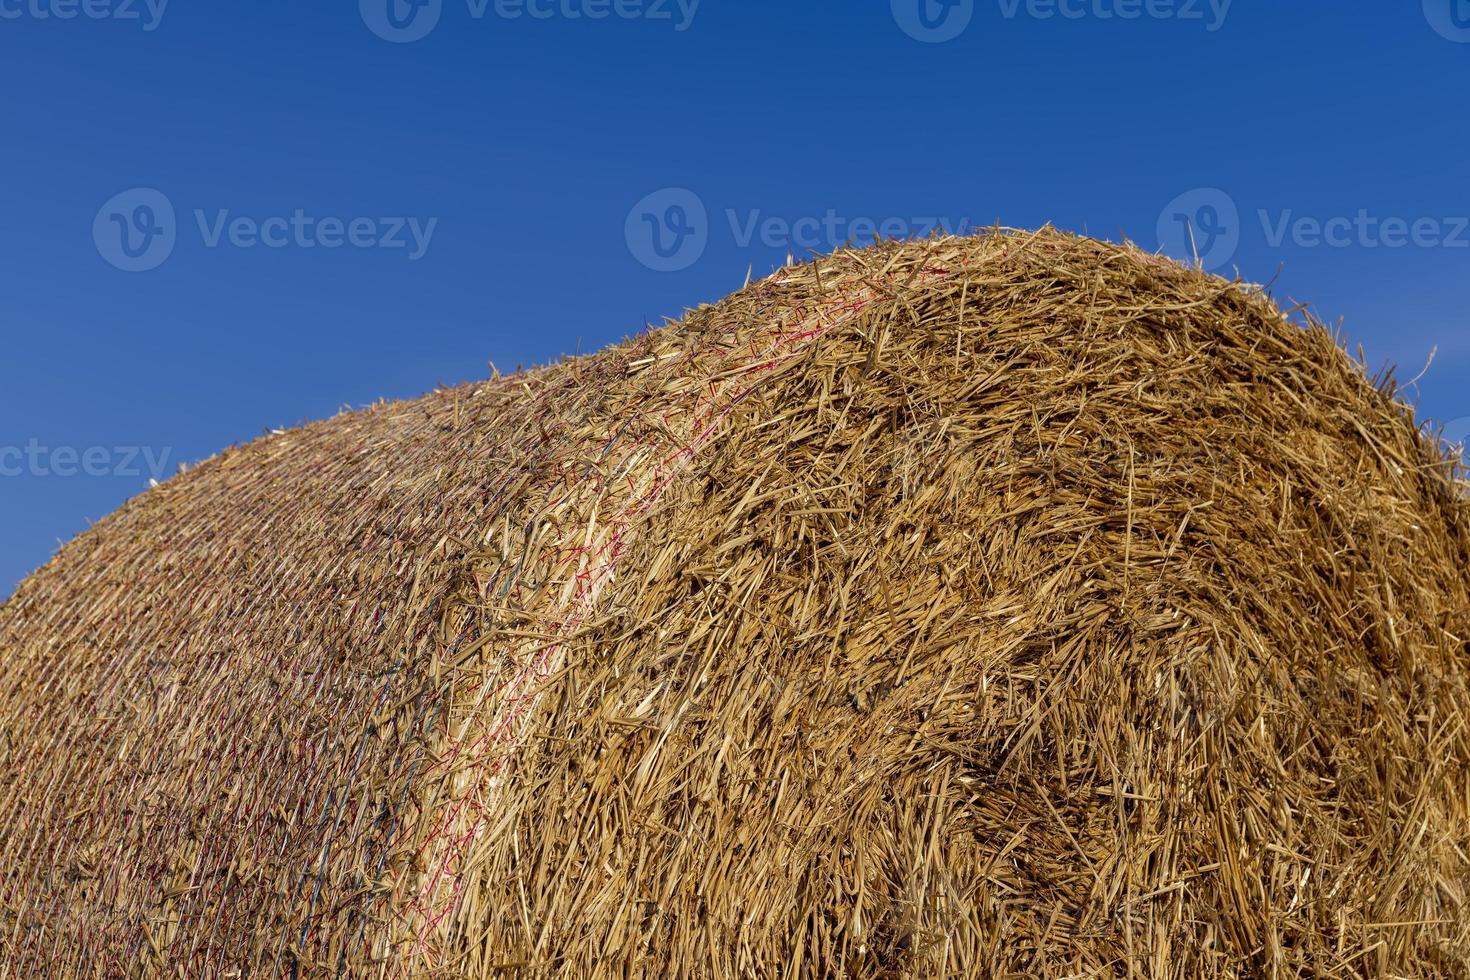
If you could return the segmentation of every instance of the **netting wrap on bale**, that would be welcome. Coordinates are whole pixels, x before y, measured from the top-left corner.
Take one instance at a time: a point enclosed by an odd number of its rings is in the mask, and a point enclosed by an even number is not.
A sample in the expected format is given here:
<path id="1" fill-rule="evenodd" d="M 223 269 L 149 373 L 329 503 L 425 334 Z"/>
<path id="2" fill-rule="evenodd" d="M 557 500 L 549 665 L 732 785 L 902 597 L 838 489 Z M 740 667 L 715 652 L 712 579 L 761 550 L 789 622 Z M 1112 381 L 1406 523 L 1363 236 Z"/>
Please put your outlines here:
<path id="1" fill-rule="evenodd" d="M 1370 381 L 1320 324 L 1295 325 L 1265 295 L 1139 251 L 1042 230 L 880 245 L 789 268 L 679 322 L 589 357 L 333 418 L 231 450 L 144 494 L 67 546 L 0 610 L 0 975 L 21 977 L 952 976 L 1465 976 L 1470 969 L 1470 509 L 1453 466 L 1384 380 Z"/>

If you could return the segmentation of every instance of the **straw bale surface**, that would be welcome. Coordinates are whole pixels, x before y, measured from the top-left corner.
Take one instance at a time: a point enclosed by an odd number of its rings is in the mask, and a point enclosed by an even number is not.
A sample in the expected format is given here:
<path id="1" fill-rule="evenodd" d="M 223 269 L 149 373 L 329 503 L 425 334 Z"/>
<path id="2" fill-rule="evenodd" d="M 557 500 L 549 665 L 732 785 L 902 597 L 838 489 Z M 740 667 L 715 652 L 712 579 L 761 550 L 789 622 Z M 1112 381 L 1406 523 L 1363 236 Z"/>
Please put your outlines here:
<path id="1" fill-rule="evenodd" d="M 1466 976 L 1470 953 L 1470 512 L 1453 467 L 1383 378 L 1372 382 L 1320 324 L 1296 325 L 1262 294 L 1133 249 L 1060 234 L 996 231 L 980 236 L 874 246 L 791 267 L 681 321 L 589 357 L 344 415 L 232 449 L 148 492 L 76 539 L 0 609 L 0 977 L 37 977 Z"/>

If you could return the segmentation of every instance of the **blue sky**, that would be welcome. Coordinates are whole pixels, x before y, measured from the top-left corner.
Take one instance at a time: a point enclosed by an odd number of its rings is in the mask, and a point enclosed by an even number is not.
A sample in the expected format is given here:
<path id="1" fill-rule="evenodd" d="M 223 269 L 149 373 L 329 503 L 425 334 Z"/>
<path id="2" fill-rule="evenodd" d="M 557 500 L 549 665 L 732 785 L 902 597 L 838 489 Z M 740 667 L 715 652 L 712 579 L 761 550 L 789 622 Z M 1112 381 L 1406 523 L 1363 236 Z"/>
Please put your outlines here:
<path id="1" fill-rule="evenodd" d="M 1409 380 L 1439 351 L 1415 389 L 1423 413 L 1447 421 L 1470 418 L 1470 134 L 1464 104 L 1470 72 L 1470 0 L 1416 0 L 1378 5 L 1248 0 L 408 0 L 226 3 L 192 0 L 0 0 L 0 307 L 5 383 L 0 386 L 0 596 L 74 535 L 161 475 L 268 430 L 467 379 L 602 346 L 727 293 L 797 253 L 831 248 L 850 234 L 1047 223 L 1178 252 L 1188 226 L 1204 259 L 1337 318 L 1374 365 L 1395 361 Z"/>

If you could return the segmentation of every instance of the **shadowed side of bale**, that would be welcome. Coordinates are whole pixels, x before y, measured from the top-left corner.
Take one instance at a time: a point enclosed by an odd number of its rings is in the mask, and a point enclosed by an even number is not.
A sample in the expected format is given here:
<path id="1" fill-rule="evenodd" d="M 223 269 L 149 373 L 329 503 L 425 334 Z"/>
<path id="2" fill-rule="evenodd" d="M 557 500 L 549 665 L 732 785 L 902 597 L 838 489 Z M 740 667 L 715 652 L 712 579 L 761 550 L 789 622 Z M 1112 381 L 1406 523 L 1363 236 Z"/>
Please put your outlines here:
<path id="1" fill-rule="evenodd" d="M 481 386 L 347 415 L 232 450 L 139 498 L 71 544 L 5 606 L 0 623 L 6 670 L 0 689 L 4 766 L 0 771 L 0 841 L 8 858 L 1 884 L 0 961 L 16 976 L 224 975 L 231 968 L 253 975 L 317 974 L 386 953 L 386 929 L 401 915 L 392 898 L 413 864 L 400 843 L 417 816 L 414 785 L 448 699 L 442 660 L 455 642 L 442 623 L 477 516 L 501 486 L 487 458 L 528 483 L 547 469 L 541 425 L 581 407 L 567 395 L 532 414 L 510 386 Z"/>

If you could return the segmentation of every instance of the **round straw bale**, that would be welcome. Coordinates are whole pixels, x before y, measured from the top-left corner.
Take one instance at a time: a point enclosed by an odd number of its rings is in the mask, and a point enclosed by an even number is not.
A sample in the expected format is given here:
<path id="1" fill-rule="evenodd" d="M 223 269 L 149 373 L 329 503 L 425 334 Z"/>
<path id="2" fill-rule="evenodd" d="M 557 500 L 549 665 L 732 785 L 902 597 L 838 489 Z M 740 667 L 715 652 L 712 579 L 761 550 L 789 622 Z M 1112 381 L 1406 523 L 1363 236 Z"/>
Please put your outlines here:
<path id="1" fill-rule="evenodd" d="M 1455 467 L 1382 377 L 1371 381 L 1319 323 L 1291 321 L 1266 295 L 1136 250 L 1055 232 L 1002 231 L 879 245 L 788 268 L 678 322 L 592 356 L 348 414 L 231 449 L 137 498 L 69 544 L 0 608 L 0 975 L 21 977 L 956 976 L 1464 976 L 1470 967 L 1470 508 Z"/>

